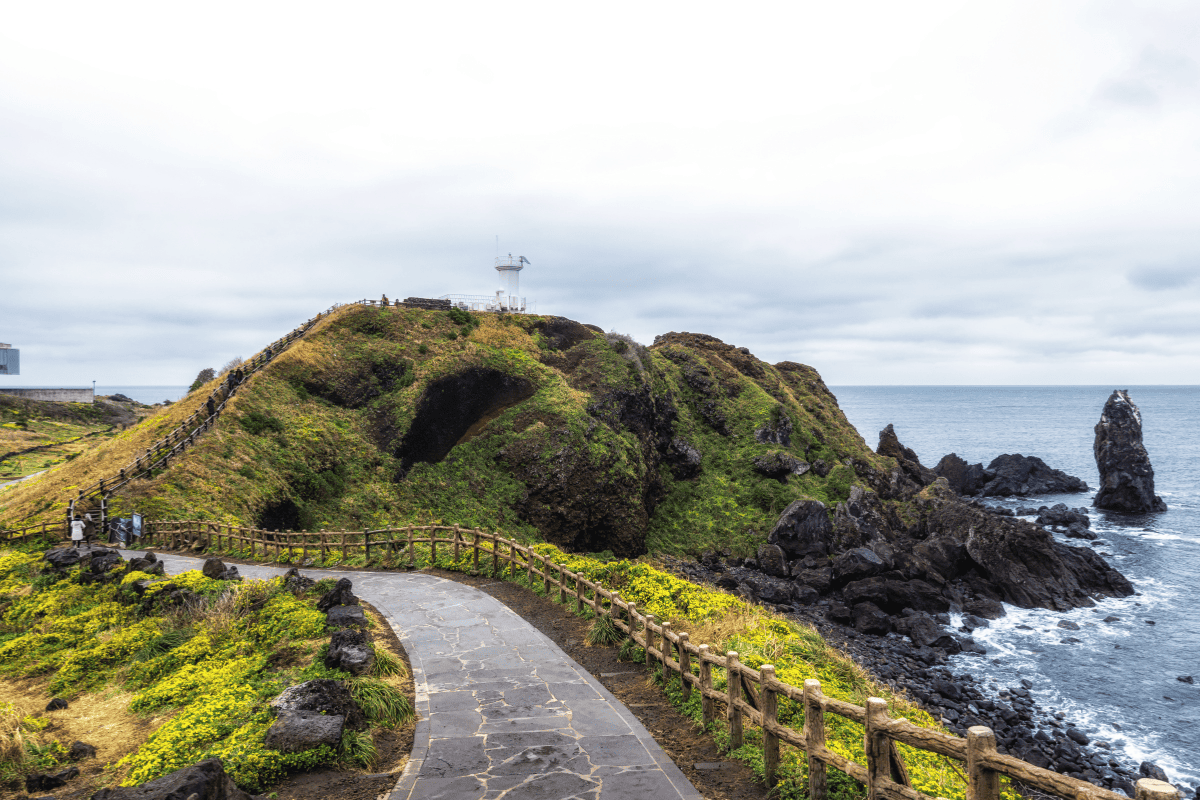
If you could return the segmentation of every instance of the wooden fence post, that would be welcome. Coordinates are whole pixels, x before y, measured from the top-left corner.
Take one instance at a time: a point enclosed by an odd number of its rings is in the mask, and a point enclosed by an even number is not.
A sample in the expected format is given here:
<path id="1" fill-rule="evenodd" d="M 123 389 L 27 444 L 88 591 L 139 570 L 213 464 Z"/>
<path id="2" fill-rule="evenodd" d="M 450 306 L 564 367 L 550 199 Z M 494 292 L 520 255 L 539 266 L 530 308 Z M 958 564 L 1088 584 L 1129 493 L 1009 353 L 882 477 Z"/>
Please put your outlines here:
<path id="1" fill-rule="evenodd" d="M 437 534 L 438 532 L 436 526 L 427 526 L 430 534 L 431 560 L 431 567 L 436 566 L 436 552 Z"/>
<path id="2" fill-rule="evenodd" d="M 996 739 L 993 730 L 983 726 L 973 726 L 967 730 L 967 769 L 968 775 L 967 800 L 998 800 L 1000 796 L 1000 787 L 999 774 L 983 765 L 983 759 L 996 753 Z M 867 722 L 870 724 L 870 715 Z"/>
<path id="3" fill-rule="evenodd" d="M 566 580 L 566 569 L 560 565 L 556 565 L 558 569 L 559 597 L 559 603 L 565 605 L 567 601 Z"/>
<path id="4" fill-rule="evenodd" d="M 679 634 L 679 642 L 678 651 L 679 657 L 682 698 L 685 702 L 689 700 L 692 692 L 691 677 L 691 665 L 690 654 L 688 650 L 689 642 L 689 635 L 686 631 Z"/>
<path id="5" fill-rule="evenodd" d="M 1144 778 L 1137 781 L 1135 787 L 1135 800 L 1178 800 L 1180 793 L 1172 784 L 1148 778 Z"/>
<path id="6" fill-rule="evenodd" d="M 728 651 L 726 655 L 727 687 L 727 717 L 729 725 L 730 742 L 729 749 L 735 750 L 743 746 L 743 722 L 741 710 L 736 706 L 741 694 L 741 678 L 737 651 Z"/>
<path id="7" fill-rule="evenodd" d="M 806 679 L 804 686 L 804 730 L 806 755 L 808 771 L 808 795 L 811 800 L 827 800 L 826 763 L 813 755 L 825 747 L 825 732 L 824 713 L 820 702 L 821 696 L 820 682 L 815 679 Z"/>
<path id="8" fill-rule="evenodd" d="M 345 564 L 347 560 L 347 550 L 346 533 L 344 530 L 340 532 L 341 546 L 341 564 Z"/>
<path id="9" fill-rule="evenodd" d="M 542 567 L 544 590 L 547 600 L 551 599 L 551 571 L 549 559 L 545 556 L 539 556 Z"/>
<path id="10" fill-rule="evenodd" d="M 576 615 L 582 615 L 584 607 L 583 584 L 582 574 L 576 573 L 574 579 L 576 603 Z"/>
<path id="11" fill-rule="evenodd" d="M 644 659 L 645 665 L 648 670 L 652 670 L 653 658 L 651 651 L 654 641 L 654 626 L 655 615 L 646 613 L 645 617 L 643 629 L 645 641 L 644 650 Z"/>
<path id="12" fill-rule="evenodd" d="M 407 528 L 407 540 L 409 555 L 409 563 L 410 569 L 415 569 L 415 561 L 414 526 L 410 525 Z"/>
<path id="13" fill-rule="evenodd" d="M 472 532 L 472 572 L 477 574 L 479 570 L 480 539 L 481 531 L 476 527 Z"/>
<path id="14" fill-rule="evenodd" d="M 490 535 L 492 547 L 492 577 L 495 578 L 497 576 L 499 559 L 499 551 L 500 547 L 498 534 L 494 533 Z"/>
<path id="15" fill-rule="evenodd" d="M 668 674 L 669 665 L 668 661 L 672 653 L 673 645 L 669 637 L 670 629 L 670 621 L 665 621 L 660 624 L 659 637 L 660 657 L 662 665 L 663 681 L 665 687 L 668 682 Z"/>
<path id="16" fill-rule="evenodd" d="M 527 549 L 525 554 L 526 558 L 526 572 L 527 582 L 531 591 L 533 588 L 533 567 L 534 555 L 532 549 Z"/>
<path id="17" fill-rule="evenodd" d="M 775 666 L 765 664 L 760 667 L 761 679 L 761 695 L 760 710 L 762 717 L 764 767 L 765 779 L 768 786 L 775 786 L 779 760 L 779 737 L 773 730 L 773 726 L 777 724 L 777 693 L 774 687 L 775 677 Z"/>
<path id="18" fill-rule="evenodd" d="M 460 542 L 461 538 L 459 525 L 455 524 L 453 531 L 453 560 L 456 565 L 458 563 L 460 556 Z"/>
<path id="19" fill-rule="evenodd" d="M 508 574 L 510 577 L 515 579 L 517 566 L 517 560 L 516 562 L 517 554 L 515 542 L 509 541 L 510 549 L 510 554 L 509 559 Z"/>
<path id="20" fill-rule="evenodd" d="M 869 697 L 866 704 L 866 719 L 864 749 L 866 757 L 868 800 L 879 800 L 882 781 L 890 777 L 890 744 L 885 727 L 888 719 L 887 702 L 881 698 Z M 989 795 L 987 800 L 996 800 L 998 794 L 994 796 Z M 975 800 L 984 800 L 982 797 Z"/>
<path id="21" fill-rule="evenodd" d="M 370 530 L 365 528 L 363 533 L 364 541 L 364 556 L 365 558 L 364 565 L 368 565 L 370 561 Z"/>

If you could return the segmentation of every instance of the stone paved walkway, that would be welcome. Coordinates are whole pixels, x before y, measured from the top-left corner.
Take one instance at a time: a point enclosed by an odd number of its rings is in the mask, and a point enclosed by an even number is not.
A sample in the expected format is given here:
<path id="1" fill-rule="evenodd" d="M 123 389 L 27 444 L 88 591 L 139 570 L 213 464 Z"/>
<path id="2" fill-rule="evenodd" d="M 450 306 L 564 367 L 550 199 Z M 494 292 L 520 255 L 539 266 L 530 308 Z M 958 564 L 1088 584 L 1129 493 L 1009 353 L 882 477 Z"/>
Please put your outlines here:
<path id="1" fill-rule="evenodd" d="M 621 800 L 699 800 L 700 795 L 634 716 L 592 676 L 529 623 L 491 596 L 459 583 L 420 573 L 343 572 L 316 569 L 303 572 L 351 579 L 355 592 L 382 612 L 403 643 L 414 672 L 418 717 L 412 755 L 390 800 Z M 160 554 L 169 573 L 198 568 L 203 559 Z M 253 565 L 237 565 L 245 577 L 262 578 L 285 573 L 282 568 Z"/>

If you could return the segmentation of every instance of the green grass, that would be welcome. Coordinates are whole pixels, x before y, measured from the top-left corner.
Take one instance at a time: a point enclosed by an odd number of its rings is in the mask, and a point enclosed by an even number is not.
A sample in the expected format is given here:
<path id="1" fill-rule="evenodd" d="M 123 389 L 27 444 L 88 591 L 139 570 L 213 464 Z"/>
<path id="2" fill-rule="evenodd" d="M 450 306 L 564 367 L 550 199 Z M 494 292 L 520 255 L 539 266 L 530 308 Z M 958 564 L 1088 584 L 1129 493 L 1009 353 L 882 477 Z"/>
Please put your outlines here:
<path id="1" fill-rule="evenodd" d="M 383 727 L 397 727 L 413 717 L 414 711 L 410 701 L 396 688 L 376 678 L 364 677 L 356 677 L 346 682 L 352 696 L 358 704 L 369 721 Z"/>

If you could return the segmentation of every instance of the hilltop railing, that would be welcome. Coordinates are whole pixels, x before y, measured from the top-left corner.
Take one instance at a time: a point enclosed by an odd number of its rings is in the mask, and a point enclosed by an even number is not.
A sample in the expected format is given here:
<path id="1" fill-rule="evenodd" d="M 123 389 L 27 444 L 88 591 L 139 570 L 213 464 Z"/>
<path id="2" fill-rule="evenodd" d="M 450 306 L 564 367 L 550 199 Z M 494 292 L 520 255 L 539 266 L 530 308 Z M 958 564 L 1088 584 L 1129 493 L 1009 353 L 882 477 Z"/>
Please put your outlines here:
<path id="1" fill-rule="evenodd" d="M 254 558 L 305 562 L 311 556 L 337 554 L 343 563 L 360 550 L 369 563 L 373 550 L 413 568 L 426 552 L 435 564 L 439 546 L 446 548 L 457 564 L 468 550 L 472 570 L 479 571 L 481 561 L 490 562 L 491 575 L 511 578 L 522 572 L 531 586 L 539 578 L 548 597 L 557 589 L 559 603 L 573 602 L 578 613 L 589 607 L 597 618 L 604 617 L 643 649 L 647 667 L 660 666 L 665 677 L 675 675 L 680 679 L 684 700 L 699 692 L 705 726 L 723 717 L 728 726 L 730 750 L 743 747 L 746 722 L 761 728 L 764 771 L 769 785 L 776 784 L 782 745 L 788 745 L 806 754 L 809 799 L 828 800 L 826 773 L 831 766 L 866 785 L 869 800 L 936 800 L 913 787 L 895 745 L 902 744 L 966 763 L 967 800 L 1000 800 L 1002 776 L 1066 800 L 1127 800 L 1126 796 L 998 752 L 994 731 L 981 725 L 968 729 L 966 739 L 890 717 L 886 700 L 870 697 L 865 707 L 823 695 L 819 680 L 806 680 L 802 688 L 777 679 L 774 666 L 763 664 L 757 671 L 741 663 L 737 651 L 720 654 L 708 644 L 693 645 L 687 632 L 674 632 L 669 622 L 659 622 L 613 591 L 500 534 L 456 526 L 430 525 L 357 531 L 275 532 L 208 521 L 146 521 L 140 547 L 194 550 L 235 550 Z M 824 728 L 827 713 L 864 725 L 866 764 L 860 764 L 829 749 Z M 1178 791 L 1168 783 L 1143 778 L 1136 784 L 1136 800 L 1178 800 Z M 800 731 L 779 722 L 780 698 L 800 704 L 804 712 L 804 727 Z M 9 533 L 27 537 L 48 531 L 44 525 Z M 726 690 L 714 688 L 714 668 L 725 672 Z M 49 527 L 65 538 L 66 525 Z"/>

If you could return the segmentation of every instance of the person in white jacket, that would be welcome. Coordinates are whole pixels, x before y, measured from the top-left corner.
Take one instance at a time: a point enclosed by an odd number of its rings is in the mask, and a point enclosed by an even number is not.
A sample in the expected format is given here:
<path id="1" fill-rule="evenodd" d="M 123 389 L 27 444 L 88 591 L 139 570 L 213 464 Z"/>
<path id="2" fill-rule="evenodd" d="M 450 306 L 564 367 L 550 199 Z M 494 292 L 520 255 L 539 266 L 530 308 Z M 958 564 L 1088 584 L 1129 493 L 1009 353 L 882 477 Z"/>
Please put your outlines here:
<path id="1" fill-rule="evenodd" d="M 85 523 L 77 513 L 70 524 L 72 546 L 78 547 L 84 542 L 84 533 Z"/>

